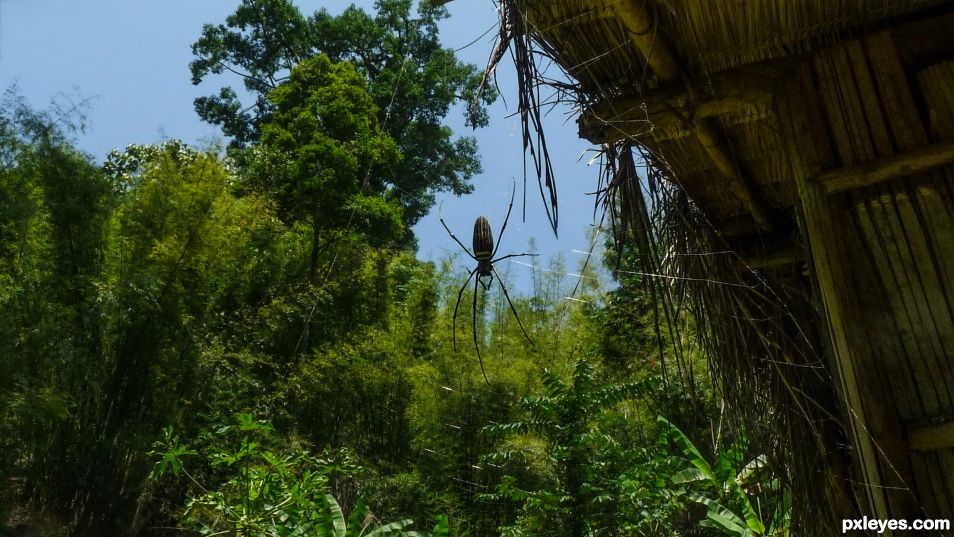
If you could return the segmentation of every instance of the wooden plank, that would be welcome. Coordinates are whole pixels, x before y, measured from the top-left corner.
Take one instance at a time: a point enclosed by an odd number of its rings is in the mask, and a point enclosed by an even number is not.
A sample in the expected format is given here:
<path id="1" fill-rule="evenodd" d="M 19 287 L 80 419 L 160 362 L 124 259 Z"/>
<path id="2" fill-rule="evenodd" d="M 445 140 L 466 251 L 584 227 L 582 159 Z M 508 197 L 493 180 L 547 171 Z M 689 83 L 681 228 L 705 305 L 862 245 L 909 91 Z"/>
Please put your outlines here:
<path id="1" fill-rule="evenodd" d="M 897 518 L 914 516 L 919 512 L 917 499 L 909 490 L 912 478 L 908 446 L 903 436 L 902 411 L 921 414 L 914 383 L 901 384 L 904 390 L 897 389 L 898 373 L 906 370 L 907 362 L 901 358 L 905 354 L 895 335 L 899 330 L 892 330 L 893 318 L 884 297 L 885 290 L 875 268 L 870 249 L 866 247 L 856 218 L 847 218 L 858 201 L 854 200 L 842 205 L 833 200 L 832 212 L 843 218 L 837 229 L 841 231 L 839 247 L 842 251 L 842 259 L 849 267 L 844 274 L 843 285 L 848 288 L 846 295 L 851 299 L 849 312 L 853 313 L 854 333 L 848 335 L 856 349 L 864 350 L 867 362 L 855 364 L 859 381 L 863 389 L 863 401 L 870 424 L 868 432 L 879 454 L 878 467 L 889 511 Z M 908 375 L 906 380 L 914 380 L 913 375 Z"/>
<path id="2" fill-rule="evenodd" d="M 908 442 L 912 450 L 921 451 L 931 451 L 944 449 L 954 447 L 954 421 L 941 424 L 916 428 L 908 430 Z"/>
<path id="3" fill-rule="evenodd" d="M 930 259 L 922 259 L 916 255 L 914 248 L 923 250 L 923 235 L 913 229 L 909 232 L 905 228 L 902 215 L 912 212 L 907 193 L 900 191 L 896 191 L 882 196 L 880 201 L 883 207 L 886 224 L 890 226 L 891 240 L 885 241 L 886 249 L 892 257 L 895 270 L 902 275 L 900 293 L 913 322 L 912 330 L 922 349 L 922 355 L 913 357 L 926 362 L 931 372 L 930 376 L 919 379 L 919 386 L 922 391 L 933 387 L 938 396 L 939 407 L 935 412 L 951 412 L 950 384 L 944 382 L 945 377 L 950 378 L 950 355 L 946 354 L 937 329 L 937 323 L 924 287 L 925 279 L 934 279 L 922 276 L 922 267 L 930 269 Z M 908 219 L 917 218 L 912 214 L 908 214 Z"/>
<path id="4" fill-rule="evenodd" d="M 876 155 L 870 139 L 859 94 L 852 75 L 853 67 L 843 44 L 819 52 L 815 63 L 819 73 L 819 80 L 823 95 L 823 102 L 836 146 L 839 159 L 842 164 L 848 166 L 874 159 Z"/>
<path id="5" fill-rule="evenodd" d="M 938 462 L 938 469 L 937 474 L 942 478 L 941 489 L 943 490 L 945 502 L 944 507 L 932 512 L 941 513 L 949 517 L 951 513 L 954 513 L 954 470 L 954 449 L 945 449 L 933 452 Z"/>
<path id="6" fill-rule="evenodd" d="M 941 375 L 921 376 L 919 384 L 922 390 L 930 390 L 938 394 L 938 412 L 951 413 L 953 404 L 951 390 L 954 385 L 954 372 L 950 366 L 949 357 L 954 356 L 954 317 L 951 312 L 949 294 L 945 292 L 942 271 L 937 270 L 939 254 L 931 238 L 939 228 L 928 224 L 928 212 L 921 202 L 921 191 L 930 203 L 931 193 L 923 178 L 919 181 L 910 178 L 902 182 L 905 186 L 891 197 L 894 214 L 892 220 L 895 234 L 903 243 L 902 254 L 906 262 L 899 264 L 907 274 L 911 284 L 910 291 L 914 295 L 906 302 L 914 304 L 920 323 L 918 327 L 918 340 L 929 342 L 932 354 L 915 358 L 933 365 L 930 369 Z M 908 150 L 925 145 L 928 139 L 902 64 L 890 33 L 884 32 L 866 39 L 866 52 L 871 58 L 871 67 L 877 79 L 886 115 L 891 124 L 891 135 L 900 150 Z"/>
<path id="7" fill-rule="evenodd" d="M 887 157 L 869 161 L 857 165 L 834 169 L 818 176 L 813 180 L 822 184 L 827 193 L 832 194 L 860 188 L 927 171 L 939 167 L 954 163 L 954 142 L 940 142 Z"/>
<path id="8" fill-rule="evenodd" d="M 918 354 L 910 349 L 917 349 L 917 342 L 914 336 L 910 321 L 902 309 L 901 315 L 884 313 L 891 325 L 882 327 L 886 336 L 892 336 L 898 343 L 898 352 L 903 355 L 894 358 L 896 374 L 892 375 L 892 381 L 898 384 L 895 394 L 900 418 L 906 421 L 920 419 L 929 411 L 936 412 L 939 407 L 937 394 L 930 391 L 918 390 L 918 379 L 929 376 L 929 372 L 923 360 L 917 359 Z M 891 264 L 883 246 L 886 241 L 890 240 L 876 223 L 876 218 L 872 215 L 873 211 L 869 206 L 870 200 L 861 199 L 854 204 L 857 218 L 866 246 L 872 257 L 883 284 L 883 292 L 888 303 L 896 313 L 903 303 L 898 291 L 899 285 Z"/>
<path id="9" fill-rule="evenodd" d="M 933 174 L 934 180 L 929 183 L 920 183 L 915 186 L 916 196 L 926 227 L 931 231 L 929 235 L 932 252 L 942 296 L 946 299 L 949 314 L 954 316 L 954 255 L 954 166 L 947 166 Z M 954 142 L 954 95 L 949 89 L 954 86 L 954 62 L 947 61 L 931 66 L 918 73 L 919 85 L 929 112 L 931 134 L 939 140 Z M 948 332 L 947 337 L 954 337 Z"/>
<path id="10" fill-rule="evenodd" d="M 935 140 L 954 140 L 954 97 L 949 90 L 950 86 L 954 81 L 954 62 L 949 61 L 933 65 L 919 72 L 918 76 L 919 84 L 927 106 L 930 120 L 930 135 Z"/>
<path id="11" fill-rule="evenodd" d="M 925 513 L 938 513 L 943 511 L 939 510 L 938 493 L 944 489 L 939 489 L 940 482 L 937 478 L 937 459 L 932 453 L 912 452 L 911 461 L 914 480 L 910 485 L 917 495 Z"/>
<path id="12" fill-rule="evenodd" d="M 886 124 L 881 101 L 860 40 L 853 40 L 843 43 L 844 53 L 853 75 L 854 86 L 858 94 L 858 102 L 861 114 L 855 121 L 864 120 L 858 125 L 859 131 L 866 123 L 868 134 L 871 138 L 873 153 L 880 157 L 889 156 L 895 152 Z"/>
<path id="13" fill-rule="evenodd" d="M 825 111 L 825 122 L 830 127 L 832 141 L 837 149 L 834 153 L 836 160 L 840 160 L 842 165 L 851 165 L 855 162 L 845 160 L 844 153 L 848 153 L 850 158 L 850 147 L 841 147 L 852 138 L 846 130 L 845 122 L 842 118 L 837 106 L 838 99 L 838 92 L 831 78 L 836 75 L 836 70 L 833 64 L 832 52 L 826 49 L 818 52 L 812 64 L 815 76 L 818 80 L 818 88 L 820 92 L 819 106 L 823 106 Z M 831 169 L 828 165 L 823 169 Z"/>
<path id="14" fill-rule="evenodd" d="M 922 327 L 923 335 L 932 341 L 936 353 L 933 357 L 940 375 L 926 379 L 936 387 L 941 400 L 941 413 L 954 414 L 954 369 L 951 361 L 954 357 L 954 317 L 950 308 L 950 295 L 945 292 L 937 262 L 940 252 L 934 249 L 930 238 L 936 230 L 926 226 L 925 207 L 920 204 L 919 190 L 930 196 L 927 186 L 919 180 L 920 189 L 910 186 L 913 179 L 903 181 L 909 185 L 906 191 L 897 193 L 893 198 L 895 208 L 909 257 L 909 268 L 916 279 L 914 300 L 918 305 L 924 320 Z"/>
<path id="15" fill-rule="evenodd" d="M 948 303 L 949 313 L 954 306 L 954 199 L 944 189 L 943 183 L 945 175 L 954 176 L 954 170 L 946 170 L 936 176 L 935 180 L 929 183 L 920 183 L 915 188 L 918 203 L 921 208 L 920 212 L 925 221 L 925 227 L 930 230 L 930 237 L 938 283 L 941 287 L 940 296 L 945 297 Z"/>
<path id="16" fill-rule="evenodd" d="M 928 510 L 925 505 L 925 514 L 929 516 L 936 517 L 943 516 L 952 512 L 946 509 L 950 503 L 944 466 L 940 455 L 943 451 L 922 451 L 912 453 L 912 458 L 917 457 L 921 458 L 925 466 L 927 477 L 926 481 L 929 488 L 928 493 L 920 495 L 921 498 L 930 498 L 930 502 L 934 505 L 934 510 Z"/>
<path id="17" fill-rule="evenodd" d="M 900 328 L 899 334 L 907 352 L 906 360 L 913 368 L 916 374 L 915 380 L 927 415 L 936 415 L 942 411 L 946 396 L 938 392 L 938 387 L 930 380 L 941 376 L 934 358 L 936 351 L 930 339 L 925 337 L 922 327 L 925 321 L 914 294 L 913 287 L 916 283 L 913 279 L 914 275 L 908 258 L 903 250 L 905 246 L 903 234 L 899 235 L 899 224 L 890 195 L 869 197 L 871 219 L 877 230 L 877 236 L 872 238 L 872 246 L 876 248 L 875 255 L 880 257 L 884 271 L 882 275 L 889 298 L 891 311 Z"/>
<path id="18" fill-rule="evenodd" d="M 881 97 L 880 101 L 890 126 L 890 131 L 898 151 L 906 151 L 926 145 L 929 141 L 920 119 L 921 115 L 918 109 L 894 40 L 890 32 L 882 32 L 865 39 L 865 51 L 870 60 L 870 68 L 875 77 Z"/>

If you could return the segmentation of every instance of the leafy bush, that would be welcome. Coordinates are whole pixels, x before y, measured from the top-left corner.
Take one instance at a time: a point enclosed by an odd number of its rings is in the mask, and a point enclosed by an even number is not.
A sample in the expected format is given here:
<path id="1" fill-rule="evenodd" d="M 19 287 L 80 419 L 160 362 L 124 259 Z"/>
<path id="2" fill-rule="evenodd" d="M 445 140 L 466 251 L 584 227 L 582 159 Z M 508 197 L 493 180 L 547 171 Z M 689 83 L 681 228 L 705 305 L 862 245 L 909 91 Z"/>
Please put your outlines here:
<path id="1" fill-rule="evenodd" d="M 239 414 L 236 423 L 220 427 L 212 433 L 212 445 L 224 440 L 220 447 L 207 454 L 205 462 L 225 475 L 217 485 L 204 484 L 186 468 L 185 458 L 199 456 L 196 451 L 182 444 L 171 428 L 164 429 L 164 439 L 156 443 L 152 455 L 157 458 L 153 473 L 155 480 L 170 474 L 174 476 L 184 475 L 192 484 L 192 492 L 180 517 L 182 525 L 203 535 L 268 536 L 316 536 L 347 537 L 428 536 L 433 534 L 407 530 L 414 522 L 406 519 L 385 524 L 378 523 L 368 509 L 366 496 L 360 495 L 348 515 L 330 492 L 332 481 L 352 478 L 365 472 L 345 450 L 319 457 L 312 456 L 302 449 L 283 454 L 268 448 L 275 432 L 269 424 L 254 420 L 250 414 Z M 440 517 L 433 533 L 435 537 L 449 535 L 447 517 Z"/>

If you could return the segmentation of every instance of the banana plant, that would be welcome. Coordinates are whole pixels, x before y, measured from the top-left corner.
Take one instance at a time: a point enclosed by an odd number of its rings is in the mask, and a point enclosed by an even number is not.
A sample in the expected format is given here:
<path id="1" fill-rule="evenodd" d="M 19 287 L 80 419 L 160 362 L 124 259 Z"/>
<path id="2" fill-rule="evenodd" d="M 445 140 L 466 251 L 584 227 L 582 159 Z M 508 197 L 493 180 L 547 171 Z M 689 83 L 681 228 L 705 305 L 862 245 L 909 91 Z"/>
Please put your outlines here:
<path id="1" fill-rule="evenodd" d="M 374 527 L 369 520 L 365 497 L 361 495 L 347 521 L 340 506 L 332 495 L 326 493 L 325 498 L 327 507 L 314 526 L 306 529 L 305 533 L 294 533 L 289 535 L 295 535 L 325 537 L 450 537 L 448 520 L 445 514 L 438 518 L 438 523 L 432 532 L 425 532 L 405 530 L 414 523 L 412 519 L 405 519 Z"/>
<path id="2" fill-rule="evenodd" d="M 788 537 L 790 528 L 791 497 L 787 490 L 781 491 L 781 499 L 774 512 L 765 513 L 758 502 L 754 507 L 748 490 L 778 489 L 778 480 L 771 480 L 766 484 L 753 482 L 768 465 L 765 455 L 756 456 L 744 464 L 746 442 L 742 437 L 715 456 L 714 464 L 710 464 L 695 445 L 679 428 L 662 416 L 657 421 L 664 427 L 660 441 L 673 441 L 689 466 L 671 476 L 670 481 L 675 485 L 695 486 L 703 491 L 690 493 L 688 498 L 707 507 L 707 519 L 700 524 L 720 529 L 726 533 L 740 537 L 775 536 Z M 763 520 L 768 514 L 768 524 Z"/>

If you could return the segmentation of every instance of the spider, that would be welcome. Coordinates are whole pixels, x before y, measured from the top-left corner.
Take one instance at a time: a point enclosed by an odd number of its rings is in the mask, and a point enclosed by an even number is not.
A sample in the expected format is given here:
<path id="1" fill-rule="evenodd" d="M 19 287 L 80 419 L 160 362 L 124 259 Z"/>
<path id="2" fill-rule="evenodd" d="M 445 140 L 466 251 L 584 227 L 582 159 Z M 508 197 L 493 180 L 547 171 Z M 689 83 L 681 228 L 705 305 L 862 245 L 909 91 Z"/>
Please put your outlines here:
<path id="1" fill-rule="evenodd" d="M 477 337 L 477 311 L 478 283 L 486 292 L 496 276 L 502 290 L 512 312 L 518 323 L 524 336 L 533 346 L 533 342 L 523 325 L 511 300 L 502 278 L 497 271 L 494 264 L 506 259 L 517 257 L 539 255 L 530 253 L 510 254 L 495 258 L 512 209 L 515 192 L 515 185 L 506 216 L 497 238 L 497 244 L 495 248 L 491 227 L 487 218 L 479 215 L 474 224 L 473 241 L 473 253 L 464 245 L 449 228 L 443 219 L 442 208 L 439 212 L 439 218 L 441 223 L 450 236 L 477 264 L 459 290 L 453 316 L 453 345 L 456 353 L 456 321 L 463 293 L 474 277 L 474 294 L 472 306 L 473 334 L 474 344 L 480 366 L 485 382 L 489 383 L 483 364 Z M 488 277 L 491 279 L 485 283 L 482 277 Z"/>

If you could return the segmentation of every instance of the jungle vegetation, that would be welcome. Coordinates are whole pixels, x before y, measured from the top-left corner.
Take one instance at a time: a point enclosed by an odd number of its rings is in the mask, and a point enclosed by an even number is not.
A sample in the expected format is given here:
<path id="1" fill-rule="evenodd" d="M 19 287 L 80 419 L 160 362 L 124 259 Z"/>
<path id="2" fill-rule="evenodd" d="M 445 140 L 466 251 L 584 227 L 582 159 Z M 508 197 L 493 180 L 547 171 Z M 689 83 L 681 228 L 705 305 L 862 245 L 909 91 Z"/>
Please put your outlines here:
<path id="1" fill-rule="evenodd" d="M 199 117 L 221 127 L 229 147 L 192 147 L 176 140 L 115 150 L 100 163 L 76 148 L 78 117 L 28 108 L 13 90 L 6 93 L 0 115 L 0 520 L 0 535 L 51 535 L 434 536 L 786 535 L 789 498 L 760 453 L 752 452 L 744 433 L 722 425 L 703 356 L 694 354 L 695 380 L 667 369 L 667 336 L 659 332 L 642 278 L 623 269 L 613 283 L 598 262 L 571 268 L 557 258 L 535 274 L 531 293 L 511 293 L 518 314 L 533 341 L 527 342 L 497 285 L 479 295 L 476 321 L 465 292 L 456 339 L 469 343 L 471 322 L 478 324 L 487 382 L 471 345 L 453 346 L 452 314 L 468 264 L 462 255 L 437 264 L 416 260 L 411 226 L 432 208 L 436 192 L 469 193 L 481 163 L 474 139 L 454 136 L 443 119 L 462 104 L 476 128 L 490 120 L 482 106 L 496 98 L 491 90 L 476 98 L 482 70 L 463 63 L 440 44 L 436 23 L 447 11 L 424 2 L 417 13 L 406 0 L 380 0 L 372 14 L 353 7 L 334 17 L 323 10 L 306 17 L 287 0 L 244 0 L 230 18 L 202 29 L 191 68 L 195 81 L 226 72 L 241 72 L 247 105 L 230 86 L 195 103 Z M 634 245 L 605 261 L 609 268 L 633 267 Z"/>

